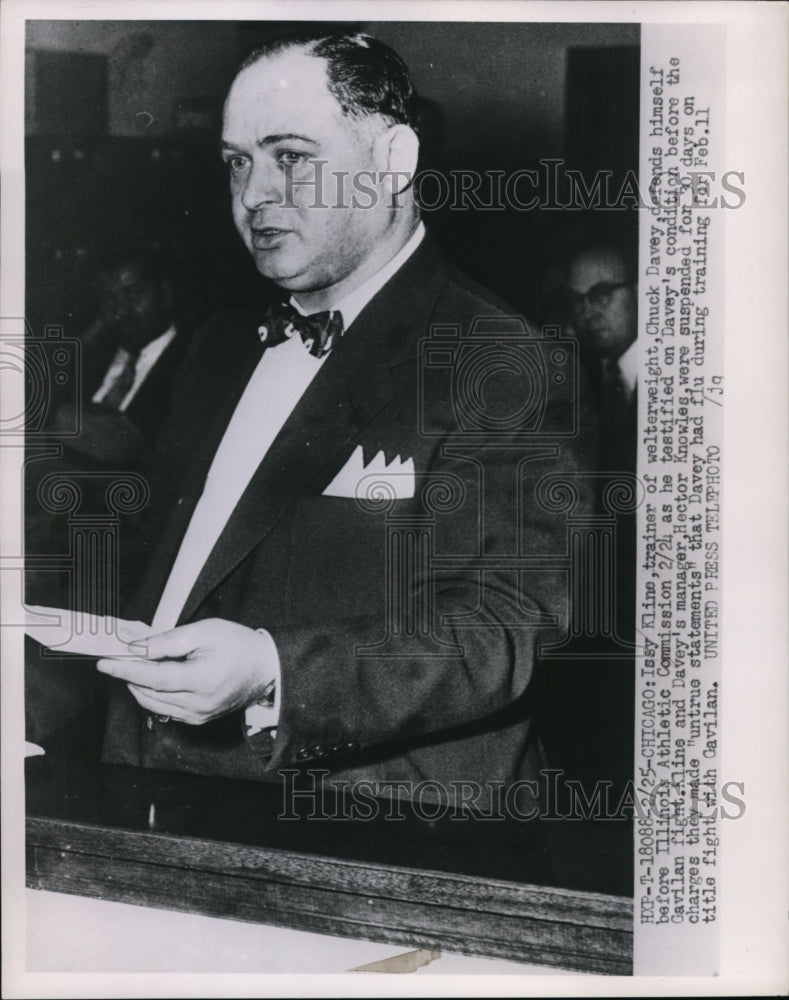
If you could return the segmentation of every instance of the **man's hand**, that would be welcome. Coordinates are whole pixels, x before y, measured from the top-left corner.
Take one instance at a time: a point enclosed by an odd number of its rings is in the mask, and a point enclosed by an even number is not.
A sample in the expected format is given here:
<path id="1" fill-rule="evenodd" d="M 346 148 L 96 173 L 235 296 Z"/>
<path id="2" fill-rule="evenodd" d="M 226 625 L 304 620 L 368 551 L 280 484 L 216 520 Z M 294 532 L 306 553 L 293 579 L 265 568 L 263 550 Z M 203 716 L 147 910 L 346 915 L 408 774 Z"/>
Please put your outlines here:
<path id="1" fill-rule="evenodd" d="M 274 642 L 268 634 L 223 619 L 208 619 L 179 627 L 130 645 L 130 649 L 144 648 L 145 656 L 138 659 L 100 659 L 97 666 L 101 672 L 125 681 L 140 706 L 150 712 L 194 725 L 199 725 L 256 702 L 262 697 L 266 687 L 278 673 L 278 659 Z"/>

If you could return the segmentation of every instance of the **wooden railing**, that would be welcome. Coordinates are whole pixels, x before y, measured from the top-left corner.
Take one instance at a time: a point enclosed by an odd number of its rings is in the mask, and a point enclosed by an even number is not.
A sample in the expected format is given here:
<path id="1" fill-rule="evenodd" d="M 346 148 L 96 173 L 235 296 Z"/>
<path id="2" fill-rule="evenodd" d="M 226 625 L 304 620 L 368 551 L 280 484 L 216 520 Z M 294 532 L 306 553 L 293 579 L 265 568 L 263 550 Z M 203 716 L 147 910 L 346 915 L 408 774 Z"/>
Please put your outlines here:
<path id="1" fill-rule="evenodd" d="M 278 786 L 101 764 L 93 751 L 62 742 L 27 763 L 28 883 L 30 887 L 379 941 L 597 972 L 627 974 L 632 971 L 631 827 L 623 821 L 486 821 L 476 818 L 424 821 L 405 808 L 403 820 L 387 819 L 385 807 L 375 820 L 309 819 L 309 802 L 302 802 L 298 819 L 282 820 L 282 789 Z M 326 813 L 342 812 L 339 800 L 325 799 Z"/>

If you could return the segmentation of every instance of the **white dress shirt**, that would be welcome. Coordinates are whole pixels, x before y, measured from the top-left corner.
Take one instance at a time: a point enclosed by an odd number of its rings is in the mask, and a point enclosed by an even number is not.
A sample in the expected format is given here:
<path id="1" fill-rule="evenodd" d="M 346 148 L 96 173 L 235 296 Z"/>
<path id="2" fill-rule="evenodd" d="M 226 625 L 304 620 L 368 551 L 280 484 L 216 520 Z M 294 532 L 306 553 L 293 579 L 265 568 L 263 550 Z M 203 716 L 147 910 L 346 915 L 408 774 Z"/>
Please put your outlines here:
<path id="1" fill-rule="evenodd" d="M 119 406 L 120 411 L 126 410 L 147 376 L 176 334 L 175 328 L 171 325 L 164 333 L 147 344 L 140 351 L 135 367 L 135 375 L 133 383 Z M 92 402 L 100 403 L 111 389 L 118 376 L 123 369 L 130 354 L 125 348 L 119 346 L 102 383 L 92 397 Z"/>
<path id="2" fill-rule="evenodd" d="M 617 360 L 621 381 L 628 398 L 632 398 L 636 385 L 638 372 L 639 352 L 638 342 L 636 339 Z"/>
<path id="3" fill-rule="evenodd" d="M 154 632 L 165 631 L 174 627 L 199 574 L 257 468 L 261 463 L 279 432 L 329 355 L 317 358 L 310 354 L 299 337 L 293 337 L 263 354 L 250 379 L 229 422 L 209 470 L 202 494 L 196 506 L 162 594 L 153 622 Z M 414 233 L 397 255 L 365 282 L 330 308 L 341 312 L 346 332 L 366 305 L 416 250 L 426 233 L 421 221 Z M 280 693 L 279 664 L 273 641 L 270 636 L 276 675 L 275 702 L 272 709 L 256 705 L 247 710 L 247 722 L 255 731 L 275 726 L 278 718 Z M 291 304 L 304 314 L 296 296 L 291 296 Z"/>

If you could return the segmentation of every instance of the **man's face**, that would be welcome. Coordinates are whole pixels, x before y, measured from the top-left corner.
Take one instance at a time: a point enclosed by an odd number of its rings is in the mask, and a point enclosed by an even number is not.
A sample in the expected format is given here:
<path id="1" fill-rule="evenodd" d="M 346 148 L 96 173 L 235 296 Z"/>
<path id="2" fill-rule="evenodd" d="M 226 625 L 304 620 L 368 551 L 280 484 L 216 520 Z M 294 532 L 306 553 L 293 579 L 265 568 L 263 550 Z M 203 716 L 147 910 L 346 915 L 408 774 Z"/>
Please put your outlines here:
<path id="1" fill-rule="evenodd" d="M 352 188 L 352 179 L 375 168 L 371 135 L 342 114 L 341 107 L 328 89 L 325 62 L 295 49 L 264 58 L 241 72 L 234 82 L 225 106 L 223 133 L 223 157 L 228 165 L 234 222 L 260 273 L 291 292 L 327 290 L 354 272 L 374 248 L 386 222 L 380 197 L 373 207 L 349 207 L 355 194 L 358 205 L 366 205 L 373 199 Z M 326 161 L 322 169 L 313 161 Z M 362 175 L 361 184 L 372 184 Z"/>
<path id="2" fill-rule="evenodd" d="M 139 350 L 166 330 L 171 321 L 169 298 L 165 282 L 152 278 L 137 264 L 132 261 L 113 268 L 101 276 L 101 315 L 105 324 L 112 332 L 113 337 L 118 344 L 128 349 Z"/>
<path id="3" fill-rule="evenodd" d="M 567 289 L 569 293 L 571 320 L 578 336 L 584 345 L 599 357 L 614 359 L 619 358 L 637 337 L 637 305 L 633 286 L 628 283 L 626 268 L 621 258 L 616 254 L 601 248 L 580 253 L 573 261 L 568 272 Z"/>

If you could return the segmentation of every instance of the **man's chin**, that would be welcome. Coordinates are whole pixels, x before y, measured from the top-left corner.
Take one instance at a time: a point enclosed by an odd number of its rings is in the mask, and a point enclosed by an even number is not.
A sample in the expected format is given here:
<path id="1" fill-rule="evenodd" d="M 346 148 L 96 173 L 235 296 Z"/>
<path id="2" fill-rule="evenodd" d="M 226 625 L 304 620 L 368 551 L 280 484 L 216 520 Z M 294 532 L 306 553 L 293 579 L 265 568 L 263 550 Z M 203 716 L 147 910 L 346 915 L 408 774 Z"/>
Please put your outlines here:
<path id="1" fill-rule="evenodd" d="M 308 268 L 300 269 L 295 263 L 276 260 L 257 251 L 254 255 L 256 268 L 261 275 L 288 293 L 311 292 L 317 289 L 318 283 L 313 273 Z"/>
<path id="2" fill-rule="evenodd" d="M 288 290 L 292 290 L 291 285 L 292 281 L 298 283 L 298 270 L 293 264 L 286 261 L 272 251 L 253 250 L 252 255 L 257 271 L 265 278 Z"/>

